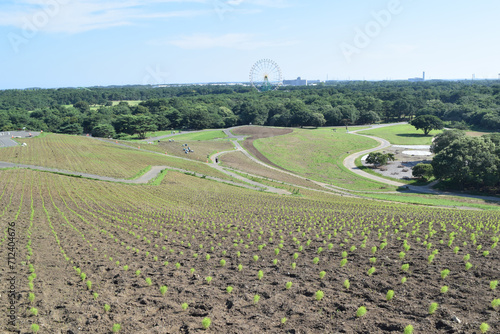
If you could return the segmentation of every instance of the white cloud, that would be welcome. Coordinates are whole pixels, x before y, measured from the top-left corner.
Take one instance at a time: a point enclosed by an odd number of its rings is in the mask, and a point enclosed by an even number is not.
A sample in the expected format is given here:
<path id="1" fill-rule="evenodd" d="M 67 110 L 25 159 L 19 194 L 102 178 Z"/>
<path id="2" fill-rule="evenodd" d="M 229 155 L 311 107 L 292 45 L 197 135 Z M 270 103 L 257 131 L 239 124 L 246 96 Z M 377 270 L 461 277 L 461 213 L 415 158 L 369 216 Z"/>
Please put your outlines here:
<path id="1" fill-rule="evenodd" d="M 298 44 L 298 41 L 288 40 L 290 41 L 261 40 L 259 35 L 239 33 L 232 33 L 219 36 L 214 36 L 207 34 L 197 34 L 189 36 L 184 36 L 177 39 L 165 41 L 152 41 L 151 44 L 160 45 L 168 44 L 176 46 L 183 49 L 198 49 L 221 48 L 226 48 L 240 50 L 251 50 L 274 47 L 285 47 Z"/>
<path id="2" fill-rule="evenodd" d="M 78 33 L 98 29 L 135 24 L 139 21 L 150 19 L 163 19 L 177 17 L 193 17 L 203 15 L 207 15 L 212 12 L 209 8 L 197 10 L 158 11 L 158 4 L 167 3 L 199 3 L 204 4 L 208 0 L 130 0 L 122 1 L 114 0 L 110 1 L 102 0 L 25 0 L 16 5 L 4 9 L 0 6 L 0 26 L 11 26 L 25 30 L 27 25 L 35 26 L 38 31 L 73 33 Z"/>

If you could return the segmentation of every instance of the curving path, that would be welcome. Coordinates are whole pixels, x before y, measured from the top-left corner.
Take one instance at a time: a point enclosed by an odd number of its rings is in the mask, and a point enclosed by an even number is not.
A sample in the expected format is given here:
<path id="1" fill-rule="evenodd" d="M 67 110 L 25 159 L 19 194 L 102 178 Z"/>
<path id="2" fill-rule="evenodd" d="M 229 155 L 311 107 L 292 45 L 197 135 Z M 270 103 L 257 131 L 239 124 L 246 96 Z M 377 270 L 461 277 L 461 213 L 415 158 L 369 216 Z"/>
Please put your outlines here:
<path id="1" fill-rule="evenodd" d="M 384 139 L 372 136 L 359 134 L 357 133 L 359 132 L 376 128 L 391 126 L 402 124 L 406 124 L 406 122 L 402 123 L 381 124 L 368 129 L 362 129 L 349 132 L 350 134 L 359 135 L 376 140 L 381 144 L 378 147 L 371 149 L 355 153 L 345 158 L 343 162 L 344 166 L 357 175 L 379 182 L 391 185 L 405 188 L 406 192 L 421 193 L 425 194 L 442 195 L 472 198 L 489 201 L 500 202 L 500 197 L 475 195 L 453 192 L 443 191 L 432 189 L 432 187 L 439 181 L 435 181 L 425 186 L 414 186 L 395 181 L 390 180 L 367 173 L 359 169 L 355 164 L 355 160 L 359 157 L 378 150 L 391 146 L 390 142 Z"/>
<path id="2" fill-rule="evenodd" d="M 376 151 L 392 146 L 390 142 L 384 139 L 372 136 L 366 135 L 361 135 L 363 136 L 375 140 L 379 142 L 379 146 L 371 149 L 365 150 L 352 154 L 344 159 L 343 165 L 354 173 L 360 176 L 367 178 L 371 180 L 390 185 L 400 187 L 406 186 L 406 184 L 397 181 L 393 181 L 367 173 L 357 167 L 355 163 L 355 160 L 360 157 L 370 153 Z M 405 123 L 394 123 L 390 124 L 386 124 L 375 126 L 371 128 L 367 129 L 362 129 L 348 132 L 351 134 L 356 135 L 360 135 L 356 133 L 364 130 L 369 130 L 377 128 L 396 125 Z"/>

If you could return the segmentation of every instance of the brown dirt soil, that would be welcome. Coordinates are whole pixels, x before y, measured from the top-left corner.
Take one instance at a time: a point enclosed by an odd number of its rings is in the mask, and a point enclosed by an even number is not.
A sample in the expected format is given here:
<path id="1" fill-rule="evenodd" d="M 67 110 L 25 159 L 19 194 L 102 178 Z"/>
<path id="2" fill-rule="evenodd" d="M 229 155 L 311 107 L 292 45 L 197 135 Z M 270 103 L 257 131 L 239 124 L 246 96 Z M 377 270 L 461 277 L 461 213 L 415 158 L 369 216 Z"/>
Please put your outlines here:
<path id="1" fill-rule="evenodd" d="M 293 129 L 281 128 L 276 128 L 256 126 L 245 126 L 231 130 L 236 135 L 249 135 L 250 137 L 243 141 L 242 146 L 255 157 L 261 161 L 267 164 L 280 169 L 287 170 L 273 163 L 254 147 L 253 142 L 258 139 L 271 137 L 288 134 L 293 132 Z"/>
<path id="2" fill-rule="evenodd" d="M 314 189 L 321 190 L 325 190 L 320 186 L 316 185 L 315 183 L 274 170 L 270 169 L 258 164 L 251 160 L 241 152 L 236 152 L 223 155 L 220 159 L 223 165 L 245 172 L 256 175 L 279 181 L 302 186 Z"/>
<path id="3" fill-rule="evenodd" d="M 446 239 L 453 224 L 471 223 L 471 213 L 460 213 L 462 222 L 449 218 L 452 211 L 431 209 L 421 212 L 413 218 L 401 209 L 391 217 L 394 207 L 389 207 L 380 215 L 363 210 L 364 224 L 381 223 L 383 215 L 389 222 L 388 247 L 376 251 L 376 273 L 367 276 L 371 247 L 380 245 L 374 228 L 365 248 L 360 247 L 363 237 L 358 232 L 345 247 L 341 245 L 352 223 L 358 224 L 357 207 L 336 203 L 308 202 L 245 191 L 229 193 L 231 199 L 220 197 L 213 191 L 203 191 L 202 184 L 213 185 L 210 181 L 195 179 L 186 186 L 199 190 L 186 192 L 182 185 L 188 182 L 189 176 L 173 172 L 167 174 L 164 187 L 129 186 L 77 179 L 25 170 L 0 171 L 0 190 L 5 187 L 7 195 L 0 199 L 1 206 L 12 204 L 0 220 L 2 231 L 20 207 L 21 214 L 17 220 L 18 246 L 18 329 L 7 328 L 13 333 L 30 333 L 31 323 L 38 323 L 42 333 L 66 334 L 73 333 L 110 333 L 114 323 L 121 323 L 126 334 L 209 333 L 401 333 L 407 324 L 413 324 L 416 333 L 442 333 L 479 334 L 479 324 L 486 321 L 491 327 L 490 333 L 500 333 L 500 314 L 489 305 L 499 292 L 489 289 L 489 281 L 499 278 L 500 254 L 498 248 L 491 249 L 488 233 L 478 234 L 477 241 L 485 247 L 479 252 L 470 240 L 467 246 L 461 245 L 468 235 L 458 234 L 453 246 L 461 246 L 458 255 L 438 239 Z M 35 302 L 28 302 L 27 265 L 20 264 L 26 257 L 27 231 L 29 224 L 31 196 L 35 212 L 32 233 L 33 263 L 37 276 L 34 281 Z M 430 252 L 411 235 L 414 220 L 424 220 L 423 230 L 430 220 L 441 219 L 433 226 L 437 233 L 429 239 L 439 251 L 431 265 L 426 261 Z M 397 257 L 404 244 L 393 234 L 401 219 L 405 219 L 410 225 L 401 227 L 398 235 L 407 237 L 411 246 L 403 261 Z M 0 261 L 0 304 L 6 306 L 7 260 Z M 322 223 L 346 227 L 338 236 L 316 236 Z M 94 284 L 90 292 L 76 273 L 73 266 L 80 268 Z M 348 253 L 346 266 L 340 268 L 341 252 L 356 244 L 357 249 Z M 462 255 L 471 253 L 472 268 L 466 272 Z M 437 312 L 430 316 L 427 311 L 431 302 L 440 303 Z M 212 324 L 206 332 L 201 326 L 201 319 L 211 317 Z M 369 312 L 361 318 L 354 316 L 359 306 L 365 306 Z M 393 300 L 385 301 L 385 295 L 390 288 L 396 292 Z M 30 315 L 27 309 L 33 306 L 39 309 L 38 317 Z M 439 272 L 447 267 L 451 274 L 443 280 Z M 314 299 L 317 290 L 325 292 L 321 302 Z M 304 238 L 297 229 L 313 228 Z M 400 270 L 403 263 L 410 263 L 410 270 L 405 273 Z M 300 253 L 292 237 L 300 241 L 304 248 Z M 169 288 L 163 297 L 158 290 L 163 284 Z M 236 249 L 233 244 L 235 238 L 245 240 Z M 442 285 L 450 286 L 447 294 L 439 293 Z M 490 226 L 498 220 L 498 216 L 488 216 Z M 5 323 L 6 315 L 3 310 L 0 314 L 0 325 Z M 284 245 L 276 256 L 280 235 Z M 446 222 L 449 230 L 441 231 L 440 222 Z M 351 285 L 347 290 L 341 285 L 349 278 Z M 252 303 L 255 293 L 261 297 L 257 304 Z M 237 237 L 232 227 L 238 227 L 242 235 Z M 152 207 L 162 205 L 160 212 L 147 209 Z M 112 306 L 108 313 L 103 310 L 104 303 Z M 487 257 L 480 255 L 485 248 L 491 252 Z M 181 310 L 181 303 L 189 303 L 188 310 Z M 265 272 L 261 281 L 257 277 L 258 270 Z M 323 280 L 318 277 L 322 269 L 327 273 Z M 399 283 L 402 276 L 409 277 L 405 284 Z M 285 282 L 293 282 L 291 289 L 285 289 Z M 100 293 L 96 301 L 91 297 L 94 291 Z M 226 292 L 227 285 L 235 288 L 231 294 Z M 146 285 L 146 277 L 152 278 L 152 286 Z M 222 259 L 228 261 L 223 268 L 218 262 Z M 208 275 L 214 278 L 209 285 L 205 279 Z M 279 323 L 284 316 L 288 319 L 284 326 Z M 216 185 L 226 192 L 233 188 Z M 334 246 L 330 251 L 323 239 Z M 267 244 L 261 251 L 256 247 L 263 243 Z M 296 252 L 301 255 L 295 260 L 291 256 Z M 296 269 L 291 269 L 290 262 L 296 262 Z M 122 270 L 125 264 L 131 266 L 128 271 Z M 310 221 L 316 215 L 321 215 L 321 219 Z M 313 263 L 314 256 L 320 259 L 318 264 Z M 272 259 L 279 259 L 276 266 L 272 264 Z M 236 269 L 241 262 L 243 270 Z"/>

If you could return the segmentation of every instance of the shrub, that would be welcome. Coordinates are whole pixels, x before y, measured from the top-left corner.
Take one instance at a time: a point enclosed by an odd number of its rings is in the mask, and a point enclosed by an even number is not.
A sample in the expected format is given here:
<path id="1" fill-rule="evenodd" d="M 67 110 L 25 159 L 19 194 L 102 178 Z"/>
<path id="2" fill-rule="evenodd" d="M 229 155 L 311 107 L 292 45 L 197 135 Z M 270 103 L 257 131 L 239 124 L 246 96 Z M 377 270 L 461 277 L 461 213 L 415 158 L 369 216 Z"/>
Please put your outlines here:
<path id="1" fill-rule="evenodd" d="M 205 317 L 202 321 L 202 326 L 204 330 L 205 328 L 205 330 L 209 328 L 211 324 L 211 319 L 207 317 Z"/>
<path id="2" fill-rule="evenodd" d="M 367 311 L 365 307 L 364 306 L 360 306 L 362 307 L 359 307 L 356 313 L 356 315 L 358 318 L 363 316 L 365 315 Z"/>
<path id="3" fill-rule="evenodd" d="M 500 299 L 495 299 L 491 302 L 492 308 L 494 308 L 495 309 L 500 306 Z"/>
<path id="4" fill-rule="evenodd" d="M 441 271 L 441 275 L 442 279 L 444 279 L 449 275 L 450 271 L 451 270 L 445 269 Z"/>
<path id="5" fill-rule="evenodd" d="M 392 290 L 388 290 L 387 294 L 386 295 L 386 300 L 389 301 L 393 298 L 394 294 L 394 291 Z"/>
<path id="6" fill-rule="evenodd" d="M 257 275 L 259 280 L 261 280 L 263 278 L 264 274 L 262 270 L 260 270 L 258 271 L 258 275 Z"/>
<path id="7" fill-rule="evenodd" d="M 490 327 L 487 323 L 483 323 L 480 325 L 480 329 L 481 333 L 486 333 L 490 328 Z"/>
<path id="8" fill-rule="evenodd" d="M 320 290 L 318 290 L 315 295 L 315 297 L 317 301 L 321 301 L 322 300 L 324 296 L 324 292 Z"/>
<path id="9" fill-rule="evenodd" d="M 429 308 L 429 314 L 432 314 L 430 315 L 434 314 L 438 307 L 438 303 L 431 303 L 430 307 Z"/>
<path id="10" fill-rule="evenodd" d="M 407 325 L 404 330 L 404 334 L 413 334 L 413 330 L 414 330 L 412 325 Z"/>

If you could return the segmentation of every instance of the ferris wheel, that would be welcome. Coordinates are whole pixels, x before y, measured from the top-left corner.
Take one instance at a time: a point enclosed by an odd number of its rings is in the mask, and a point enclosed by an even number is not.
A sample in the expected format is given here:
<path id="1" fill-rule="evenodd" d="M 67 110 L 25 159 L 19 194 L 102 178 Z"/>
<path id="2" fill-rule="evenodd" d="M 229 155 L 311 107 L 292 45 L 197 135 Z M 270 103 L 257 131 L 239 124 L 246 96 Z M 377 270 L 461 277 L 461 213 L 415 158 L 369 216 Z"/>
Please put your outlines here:
<path id="1" fill-rule="evenodd" d="M 282 83 L 282 73 L 280 68 L 277 63 L 272 60 L 268 59 L 261 59 L 254 64 L 251 69 L 250 74 L 250 81 L 253 87 L 262 92 L 276 90 Z"/>

